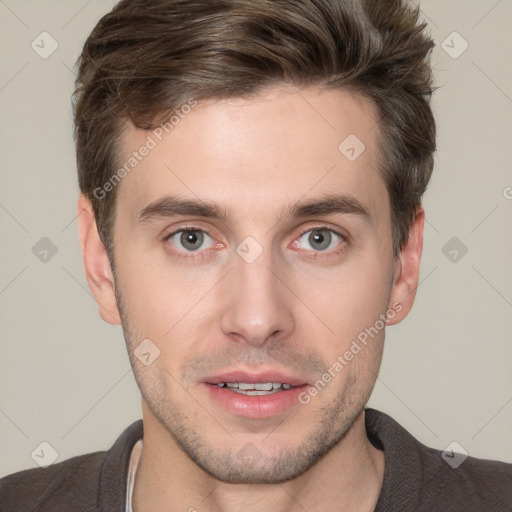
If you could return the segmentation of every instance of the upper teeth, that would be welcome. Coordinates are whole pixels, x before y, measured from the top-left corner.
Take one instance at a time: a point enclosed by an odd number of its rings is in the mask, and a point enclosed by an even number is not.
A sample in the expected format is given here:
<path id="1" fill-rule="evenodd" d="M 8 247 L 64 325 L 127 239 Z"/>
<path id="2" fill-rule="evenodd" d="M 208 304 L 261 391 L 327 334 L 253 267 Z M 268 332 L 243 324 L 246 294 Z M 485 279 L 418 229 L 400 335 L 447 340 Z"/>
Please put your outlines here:
<path id="1" fill-rule="evenodd" d="M 273 389 L 277 389 L 282 386 L 284 390 L 285 389 L 289 389 L 292 387 L 290 384 L 282 383 L 274 383 L 270 382 L 266 383 L 244 383 L 228 382 L 226 383 L 218 383 L 217 386 L 222 387 L 226 386 L 232 388 L 237 388 L 241 390 L 248 390 L 269 391 Z"/>

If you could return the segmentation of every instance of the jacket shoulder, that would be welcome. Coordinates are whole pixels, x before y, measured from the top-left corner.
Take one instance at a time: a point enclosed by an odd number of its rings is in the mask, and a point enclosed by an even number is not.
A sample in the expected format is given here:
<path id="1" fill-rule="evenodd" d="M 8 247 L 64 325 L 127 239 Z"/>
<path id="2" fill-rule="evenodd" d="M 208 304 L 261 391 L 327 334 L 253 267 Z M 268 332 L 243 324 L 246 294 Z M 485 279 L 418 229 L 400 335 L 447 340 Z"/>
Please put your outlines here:
<path id="1" fill-rule="evenodd" d="M 68 512 L 74 506 L 80 505 L 80 511 L 96 511 L 102 464 L 106 453 L 102 451 L 73 457 L 59 463 L 53 464 L 45 468 L 32 468 L 7 475 L 0 479 L 0 503 L 2 512 L 25 512 L 36 511 Z"/>
<path id="2" fill-rule="evenodd" d="M 460 465 L 455 464 L 453 467 L 447 462 L 448 458 L 443 458 L 443 451 L 431 448 L 424 448 L 425 466 L 425 476 L 438 490 L 438 506 L 455 505 L 454 499 L 467 504 L 466 510 L 488 510 L 490 505 L 495 511 L 507 511 L 512 510 L 512 464 L 494 460 L 490 460 L 473 457 L 462 458 Z M 455 456 L 461 457 L 460 454 L 450 454 Z"/>
<path id="3" fill-rule="evenodd" d="M 472 457 L 460 449 L 461 453 L 429 447 L 423 444 L 387 414 L 368 408 L 365 412 L 365 421 L 368 437 L 377 447 L 384 450 L 385 458 L 384 478 L 377 508 L 378 512 L 395 512 L 399 511 L 430 512 L 434 510 L 456 512 L 512 512 L 512 464 L 503 462 Z"/>

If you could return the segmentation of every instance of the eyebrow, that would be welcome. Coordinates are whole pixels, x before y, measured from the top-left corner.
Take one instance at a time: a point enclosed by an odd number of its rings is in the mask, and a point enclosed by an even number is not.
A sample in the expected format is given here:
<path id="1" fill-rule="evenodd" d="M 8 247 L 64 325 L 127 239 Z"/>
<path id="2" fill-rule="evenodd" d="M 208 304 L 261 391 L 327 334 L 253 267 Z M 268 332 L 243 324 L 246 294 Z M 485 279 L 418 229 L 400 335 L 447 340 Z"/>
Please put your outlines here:
<path id="1" fill-rule="evenodd" d="M 182 215 L 203 217 L 228 222 L 232 215 L 228 209 L 211 201 L 190 199 L 183 199 L 174 195 L 166 195 L 144 207 L 137 215 L 138 223 L 145 223 L 154 220 L 170 218 Z M 334 194 L 328 194 L 319 198 L 307 201 L 300 201 L 284 209 L 277 218 L 301 218 L 319 215 L 342 214 L 358 215 L 366 220 L 370 220 L 371 216 L 368 209 L 358 200 L 350 195 Z"/>

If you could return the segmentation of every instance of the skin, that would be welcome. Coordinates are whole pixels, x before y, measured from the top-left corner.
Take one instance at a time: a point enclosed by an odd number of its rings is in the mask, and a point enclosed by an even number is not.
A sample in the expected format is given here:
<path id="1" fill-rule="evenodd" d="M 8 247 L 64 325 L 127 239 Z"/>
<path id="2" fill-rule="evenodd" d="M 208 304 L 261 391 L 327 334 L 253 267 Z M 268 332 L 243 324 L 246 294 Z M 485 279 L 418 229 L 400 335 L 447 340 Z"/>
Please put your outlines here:
<path id="1" fill-rule="evenodd" d="M 364 425 L 364 407 L 373 389 L 381 360 L 385 329 L 381 329 L 307 405 L 297 403 L 283 413 L 267 418 L 247 418 L 226 411 L 210 398 L 199 381 L 209 375 L 235 369 L 252 371 L 277 370 L 314 384 L 351 345 L 352 341 L 396 304 L 387 326 L 401 321 L 412 307 L 418 280 L 424 217 L 420 209 L 401 254 L 395 257 L 392 250 L 390 204 L 385 184 L 379 172 L 379 133 L 376 110 L 371 103 L 342 90 L 301 89 L 284 86 L 266 89 L 257 98 L 201 101 L 124 179 L 118 189 L 114 235 L 116 275 L 112 274 L 105 249 L 98 235 L 90 202 L 82 195 L 79 200 L 79 234 L 88 281 L 104 321 L 122 325 L 133 370 L 142 395 L 144 446 L 136 477 L 133 498 L 134 512 L 179 510 L 218 511 L 374 510 L 385 469 L 384 455 L 367 440 Z M 214 201 L 232 212 L 226 221 L 191 215 L 153 218 L 141 224 L 137 214 L 149 204 L 172 192 L 184 198 Z M 338 193 L 357 199 L 370 214 L 335 213 L 304 218 L 283 217 L 279 212 L 297 201 L 317 199 L 329 193 Z M 177 236 L 164 240 L 171 232 L 192 227 L 208 233 L 197 252 L 204 256 L 194 259 Z M 125 160 L 151 134 L 128 124 L 123 136 L 120 162 Z M 365 143 L 366 150 L 352 163 L 337 148 L 350 133 Z M 250 264 L 240 257 L 235 248 L 249 235 L 255 239 L 264 251 Z M 146 367 L 133 354 L 143 339 L 150 339 L 161 352 L 152 364 Z M 306 230 L 332 229 L 345 237 L 332 236 L 329 248 L 320 251 Z M 249 446 L 257 455 L 251 464 L 239 456 Z"/>

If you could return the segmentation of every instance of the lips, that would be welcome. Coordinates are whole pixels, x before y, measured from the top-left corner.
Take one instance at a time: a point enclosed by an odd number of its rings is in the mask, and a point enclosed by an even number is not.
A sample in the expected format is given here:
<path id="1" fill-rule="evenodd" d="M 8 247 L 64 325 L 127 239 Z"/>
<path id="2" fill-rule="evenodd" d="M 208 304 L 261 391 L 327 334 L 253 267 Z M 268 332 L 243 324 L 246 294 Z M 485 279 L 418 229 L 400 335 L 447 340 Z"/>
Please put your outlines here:
<path id="1" fill-rule="evenodd" d="M 304 379 L 283 373 L 270 371 L 258 373 L 250 373 L 242 371 L 234 371 L 208 377 L 202 380 L 202 388 L 208 397 L 223 409 L 234 415 L 255 419 L 260 419 L 278 416 L 297 404 L 299 394 L 308 386 Z"/>

